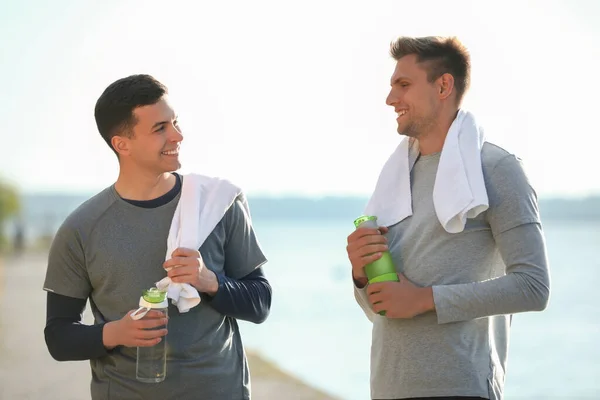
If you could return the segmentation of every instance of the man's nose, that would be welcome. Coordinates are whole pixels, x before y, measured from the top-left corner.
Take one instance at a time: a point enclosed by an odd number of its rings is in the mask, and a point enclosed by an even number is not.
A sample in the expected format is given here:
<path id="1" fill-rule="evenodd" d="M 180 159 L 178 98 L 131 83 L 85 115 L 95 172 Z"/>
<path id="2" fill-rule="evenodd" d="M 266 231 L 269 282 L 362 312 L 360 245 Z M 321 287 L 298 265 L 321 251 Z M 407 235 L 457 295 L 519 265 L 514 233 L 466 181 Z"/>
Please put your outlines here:
<path id="1" fill-rule="evenodd" d="M 386 99 L 386 104 L 389 106 L 393 106 L 397 101 L 397 97 L 393 92 L 391 89 Z"/>
<path id="2" fill-rule="evenodd" d="M 174 126 L 171 128 L 170 141 L 177 142 L 179 142 L 183 140 L 183 136 L 181 130 L 178 128 Z"/>

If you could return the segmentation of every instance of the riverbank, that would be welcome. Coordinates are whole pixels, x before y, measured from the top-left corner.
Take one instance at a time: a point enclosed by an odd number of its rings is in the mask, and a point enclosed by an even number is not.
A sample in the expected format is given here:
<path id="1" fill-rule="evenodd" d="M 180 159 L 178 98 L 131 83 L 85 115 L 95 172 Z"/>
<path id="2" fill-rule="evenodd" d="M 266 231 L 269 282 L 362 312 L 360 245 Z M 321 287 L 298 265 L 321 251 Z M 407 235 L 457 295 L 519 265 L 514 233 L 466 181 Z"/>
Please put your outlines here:
<path id="1" fill-rule="evenodd" d="M 18 257 L 6 257 L 0 260 L 0 347 L 0 399 L 11 399 L 80 400 L 89 398 L 90 369 L 87 361 L 59 363 L 52 359 L 48 353 L 44 342 L 43 331 L 45 320 L 45 293 L 41 289 L 45 272 L 46 253 L 41 251 L 28 253 Z M 246 349 L 248 354 L 252 383 L 252 400 L 271 400 L 284 398 L 288 400 L 335 400 L 335 398 L 314 388 L 282 370 L 251 349 Z M 86 312 L 86 323 L 90 323 L 91 314 Z"/>

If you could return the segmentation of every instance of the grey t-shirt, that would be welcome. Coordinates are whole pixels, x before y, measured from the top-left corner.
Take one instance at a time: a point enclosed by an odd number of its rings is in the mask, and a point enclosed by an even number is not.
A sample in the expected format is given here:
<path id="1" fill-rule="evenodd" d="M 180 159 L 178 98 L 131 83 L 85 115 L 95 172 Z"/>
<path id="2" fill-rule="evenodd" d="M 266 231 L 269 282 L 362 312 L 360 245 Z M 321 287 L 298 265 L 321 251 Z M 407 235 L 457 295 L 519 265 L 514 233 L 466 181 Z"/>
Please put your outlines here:
<path id="1" fill-rule="evenodd" d="M 366 296 L 366 289 L 355 289 L 356 299 L 373 324 L 371 362 L 371 394 L 373 399 L 391 399 L 436 396 L 476 396 L 501 400 L 505 378 L 511 313 L 545 309 L 549 292 L 549 277 L 544 240 L 538 212 L 536 195 L 527 178 L 519 159 L 493 144 L 485 143 L 482 150 L 482 165 L 489 202 L 488 210 L 467 221 L 464 232 L 452 234 L 445 231 L 436 217 L 432 195 L 440 153 L 419 157 L 411 172 L 411 183 L 413 215 L 390 227 L 387 237 L 391 254 L 397 269 L 417 286 L 432 286 L 436 311 L 409 319 L 389 319 L 373 312 Z"/>
<path id="2" fill-rule="evenodd" d="M 85 202 L 67 218 L 57 232 L 50 252 L 44 289 L 63 295 L 83 299 L 89 299 L 96 323 L 118 320 L 130 310 L 137 308 L 142 291 L 151 287 L 167 275 L 162 266 L 166 256 L 168 231 L 180 196 L 157 208 L 145 208 L 132 205 L 119 197 L 113 185 Z M 225 316 L 214 310 L 206 299 L 186 313 L 180 314 L 175 306 L 170 303 L 167 342 L 167 370 L 165 382 L 151 384 L 138 382 L 135 377 L 136 349 L 119 346 L 103 357 L 90 360 L 92 372 L 91 392 L 93 400 L 138 399 L 218 400 L 223 399 L 249 399 L 249 376 L 246 358 L 236 320 Z M 262 265 L 266 260 L 256 238 L 243 194 L 226 211 L 224 216 L 199 249 L 206 266 L 213 271 L 234 278 L 241 278 Z"/>

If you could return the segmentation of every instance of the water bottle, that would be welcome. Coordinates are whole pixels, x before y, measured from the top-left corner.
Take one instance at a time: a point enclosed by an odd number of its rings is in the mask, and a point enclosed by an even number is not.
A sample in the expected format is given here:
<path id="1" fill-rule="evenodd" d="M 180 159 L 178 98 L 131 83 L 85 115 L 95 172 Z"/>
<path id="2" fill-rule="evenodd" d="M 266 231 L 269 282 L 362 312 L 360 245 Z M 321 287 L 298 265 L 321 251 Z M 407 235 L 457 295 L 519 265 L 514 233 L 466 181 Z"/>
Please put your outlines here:
<path id="1" fill-rule="evenodd" d="M 364 269 L 369 284 L 379 282 L 394 281 L 398 282 L 399 280 L 396 269 L 389 251 L 383 251 L 380 258 L 366 265 Z M 356 228 L 362 227 L 367 228 L 378 229 L 377 218 L 376 216 L 362 216 L 353 221 Z M 380 311 L 379 314 L 384 316 L 386 311 Z"/>
<path id="2" fill-rule="evenodd" d="M 166 336 L 157 344 L 150 347 L 137 347 L 136 375 L 136 380 L 147 383 L 158 383 L 164 381 L 166 374 Z M 145 290 L 140 298 L 139 303 L 140 308 L 130 315 L 135 320 L 143 318 L 149 310 L 162 312 L 166 316 L 168 316 L 168 300 L 165 292 L 154 287 L 148 290 Z M 163 329 L 165 326 L 161 326 L 153 329 Z"/>

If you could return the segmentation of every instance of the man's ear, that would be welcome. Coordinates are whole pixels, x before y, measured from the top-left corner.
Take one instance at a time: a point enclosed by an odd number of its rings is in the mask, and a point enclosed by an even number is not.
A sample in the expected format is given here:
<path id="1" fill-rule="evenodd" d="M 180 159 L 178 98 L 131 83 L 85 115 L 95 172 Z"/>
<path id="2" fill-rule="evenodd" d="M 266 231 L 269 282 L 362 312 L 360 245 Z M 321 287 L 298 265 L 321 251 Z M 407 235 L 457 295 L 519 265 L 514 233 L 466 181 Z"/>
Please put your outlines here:
<path id="1" fill-rule="evenodd" d="M 130 153 L 130 139 L 126 137 L 116 135 L 111 138 L 111 144 L 113 148 L 119 155 L 124 156 L 129 155 Z"/>
<path id="2" fill-rule="evenodd" d="M 445 73 L 437 79 L 437 84 L 439 92 L 439 98 L 444 99 L 448 98 L 454 91 L 454 78 L 450 73 Z"/>

